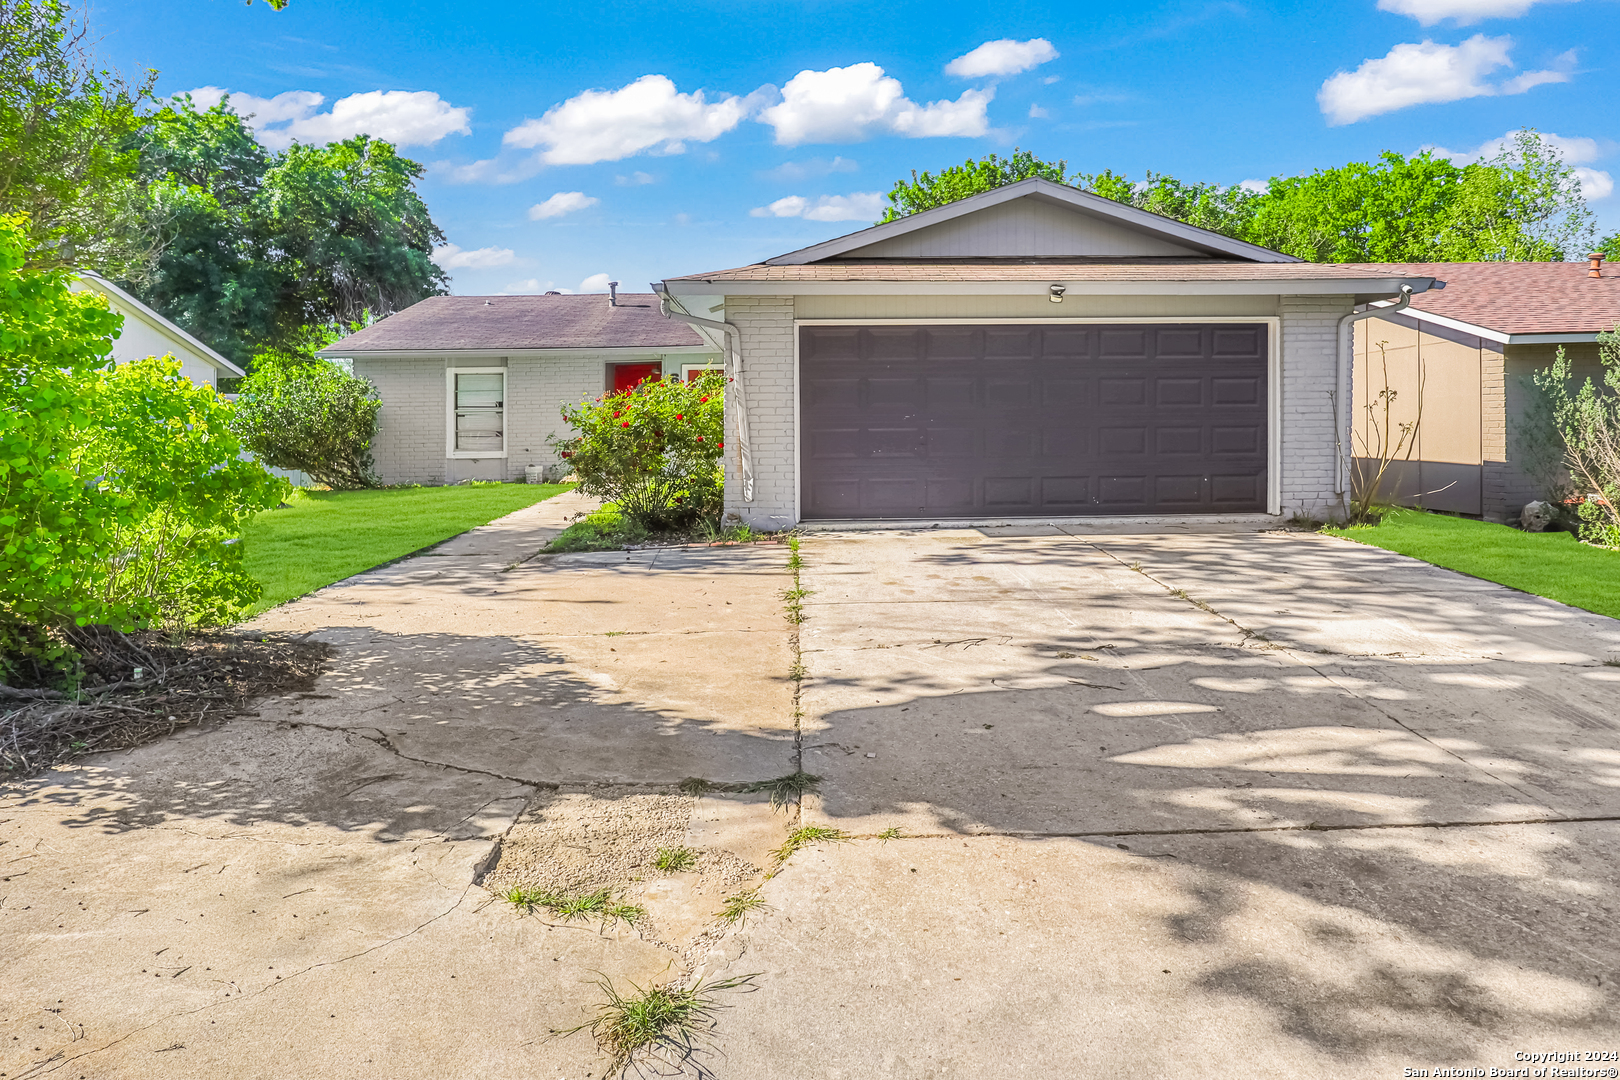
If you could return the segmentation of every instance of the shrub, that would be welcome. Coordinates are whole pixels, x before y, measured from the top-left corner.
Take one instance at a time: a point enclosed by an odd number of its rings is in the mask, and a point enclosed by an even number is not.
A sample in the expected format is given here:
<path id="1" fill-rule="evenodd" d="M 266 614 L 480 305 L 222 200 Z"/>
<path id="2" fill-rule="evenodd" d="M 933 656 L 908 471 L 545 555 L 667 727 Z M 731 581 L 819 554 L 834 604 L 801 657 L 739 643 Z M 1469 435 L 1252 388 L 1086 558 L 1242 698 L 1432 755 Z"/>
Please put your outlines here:
<path id="1" fill-rule="evenodd" d="M 649 530 L 664 531 L 689 527 L 700 520 L 718 519 L 723 507 L 723 472 L 720 459 L 724 444 L 723 405 L 726 378 L 717 372 L 704 374 L 689 382 L 670 380 L 643 383 L 632 390 L 604 395 L 593 401 L 562 407 L 562 416 L 577 432 L 570 438 L 549 440 L 578 476 L 580 492 L 610 500 L 626 518 Z"/>
<path id="2" fill-rule="evenodd" d="M 242 456 L 240 441 L 230 427 L 234 409 L 208 386 L 191 383 L 174 359 L 152 357 L 105 372 L 95 385 L 94 422 L 75 451 L 81 476 L 92 477 L 100 493 L 117 499 L 121 509 L 108 530 L 108 553 L 91 582 L 103 609 L 121 614 L 120 622 L 162 626 L 172 630 L 223 623 L 259 597 L 262 587 L 245 572 L 239 533 L 253 515 L 276 506 L 289 491 L 288 484 Z"/>
<path id="3" fill-rule="evenodd" d="M 1604 372 L 1602 388 L 1587 378 L 1578 388 L 1573 384 L 1572 365 L 1561 347 L 1554 362 L 1545 372 L 1538 372 L 1532 377 L 1551 407 L 1554 420 L 1564 445 L 1564 460 L 1579 491 L 1588 497 L 1578 507 L 1581 540 L 1609 547 L 1620 547 L 1620 327 L 1614 332 L 1598 335 Z"/>
<path id="4" fill-rule="evenodd" d="M 336 336 L 316 330 L 308 333 L 303 353 L 265 353 L 255 358 L 253 373 L 240 383 L 234 427 L 249 450 L 261 461 L 273 467 L 303 471 L 319 482 L 337 489 L 376 487 L 378 482 L 372 470 L 371 444 L 377 430 L 377 414 L 381 404 L 373 385 L 332 363 L 313 356 L 313 352 Z"/>

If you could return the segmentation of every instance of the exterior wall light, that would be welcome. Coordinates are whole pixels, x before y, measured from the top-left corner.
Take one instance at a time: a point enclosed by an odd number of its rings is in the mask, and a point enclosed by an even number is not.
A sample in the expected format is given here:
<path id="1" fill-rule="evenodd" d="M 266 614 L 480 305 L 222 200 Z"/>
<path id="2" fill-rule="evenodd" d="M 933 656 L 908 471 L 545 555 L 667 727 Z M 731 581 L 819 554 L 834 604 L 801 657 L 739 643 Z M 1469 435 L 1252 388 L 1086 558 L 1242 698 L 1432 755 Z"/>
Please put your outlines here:
<path id="1" fill-rule="evenodd" d="M 1053 284 L 1049 286 L 1049 298 L 1052 303 L 1061 303 L 1064 295 L 1066 291 L 1066 287 L 1062 284 Z"/>

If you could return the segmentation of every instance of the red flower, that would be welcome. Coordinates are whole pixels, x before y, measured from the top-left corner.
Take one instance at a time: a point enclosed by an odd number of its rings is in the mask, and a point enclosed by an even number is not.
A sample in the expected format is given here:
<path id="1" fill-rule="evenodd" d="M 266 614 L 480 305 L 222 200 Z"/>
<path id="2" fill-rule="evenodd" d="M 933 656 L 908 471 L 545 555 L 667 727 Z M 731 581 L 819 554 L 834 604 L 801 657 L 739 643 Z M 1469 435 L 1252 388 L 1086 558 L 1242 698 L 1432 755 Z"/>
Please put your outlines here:
<path id="1" fill-rule="evenodd" d="M 682 414 L 676 414 L 676 419 L 679 420 L 685 419 L 684 418 Z"/>
<path id="2" fill-rule="evenodd" d="M 704 437 L 700 435 L 696 437 L 697 441 L 701 442 L 704 441 Z"/>
<path id="3" fill-rule="evenodd" d="M 700 403 L 708 403 L 709 398 L 706 396 L 700 399 Z"/>
<path id="4" fill-rule="evenodd" d="M 621 425 L 622 428 L 626 428 L 630 427 L 630 422 L 623 422 Z"/>
<path id="5" fill-rule="evenodd" d="M 571 452 L 563 452 L 561 455 L 562 458 L 567 459 L 572 457 Z"/>
<path id="6" fill-rule="evenodd" d="M 613 415 L 615 419 L 622 415 L 622 410 L 619 411 L 615 411 Z"/>
<path id="7" fill-rule="evenodd" d="M 719 446 L 717 447 L 723 449 L 724 445 L 723 441 L 721 441 L 717 444 Z"/>

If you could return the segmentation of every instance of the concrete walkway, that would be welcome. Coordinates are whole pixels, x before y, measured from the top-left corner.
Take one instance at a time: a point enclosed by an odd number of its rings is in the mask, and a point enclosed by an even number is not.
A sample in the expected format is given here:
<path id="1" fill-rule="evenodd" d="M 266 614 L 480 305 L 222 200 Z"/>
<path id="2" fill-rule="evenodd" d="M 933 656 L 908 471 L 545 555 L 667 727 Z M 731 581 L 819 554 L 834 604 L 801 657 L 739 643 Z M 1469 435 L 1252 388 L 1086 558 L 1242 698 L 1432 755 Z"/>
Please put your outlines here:
<path id="1" fill-rule="evenodd" d="M 0 793 L 0 1077 L 601 1077 L 604 1063 L 586 1036 L 546 1037 L 590 1018 L 601 978 L 626 983 L 758 973 L 755 992 L 725 997 L 715 1072 L 733 1078 L 1033 1076 L 1390 1077 L 1410 1068 L 1515 1066 L 1515 1052 L 1617 1046 L 1620 798 L 1620 623 L 1328 537 L 1210 529 L 1196 535 L 1079 535 L 1053 527 L 817 535 L 804 539 L 802 656 L 780 606 L 791 579 L 781 545 L 531 558 L 579 506 L 567 495 L 266 614 L 257 625 L 316 633 L 337 651 L 316 693 L 264 703 L 260 713 L 82 764 Z M 759 796 L 677 794 L 679 780 L 760 781 L 802 768 L 825 778 L 801 816 L 856 838 L 801 851 L 761 888 L 768 906 L 729 931 L 713 922 L 720 898 L 760 881 L 791 821 Z M 635 931 L 520 914 L 489 889 L 564 880 L 609 884 L 650 913 Z M 648 865 L 659 845 L 699 848 L 693 871 L 659 876 Z"/>

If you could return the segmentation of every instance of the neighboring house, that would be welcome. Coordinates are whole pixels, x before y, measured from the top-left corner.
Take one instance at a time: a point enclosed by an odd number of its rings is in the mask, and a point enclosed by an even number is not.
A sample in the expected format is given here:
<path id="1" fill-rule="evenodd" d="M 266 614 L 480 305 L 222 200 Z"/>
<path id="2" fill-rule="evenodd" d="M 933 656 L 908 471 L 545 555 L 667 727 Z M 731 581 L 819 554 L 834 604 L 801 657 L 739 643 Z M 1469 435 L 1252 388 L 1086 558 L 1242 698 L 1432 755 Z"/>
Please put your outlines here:
<path id="1" fill-rule="evenodd" d="M 1561 475 L 1561 445 L 1550 428 L 1529 375 L 1552 363 L 1560 346 L 1568 352 L 1578 377 L 1602 377 L 1597 334 L 1620 326 L 1620 267 L 1603 268 L 1595 262 L 1356 264 L 1346 268 L 1381 274 L 1443 277 L 1445 289 L 1415 295 L 1406 310 L 1370 319 L 1355 326 L 1355 453 L 1362 454 L 1380 442 L 1369 421 L 1386 428 L 1380 393 L 1387 387 L 1395 393 L 1389 424 L 1418 422 L 1410 459 L 1391 464 L 1383 490 L 1391 501 L 1501 521 L 1516 520 L 1525 502 L 1548 497 Z"/>
<path id="2" fill-rule="evenodd" d="M 374 449 L 375 469 L 384 483 L 447 484 L 469 479 L 522 479 L 526 465 L 556 465 L 557 458 L 546 437 L 570 434 L 559 408 L 658 376 L 682 377 L 720 364 L 717 349 L 687 325 L 663 318 L 652 294 L 616 294 L 519 296 L 435 296 L 424 300 L 330 346 L 320 355 L 352 360 L 354 373 L 376 385 L 382 401 Z"/>
<path id="3" fill-rule="evenodd" d="M 963 521 L 1094 516 L 1342 514 L 1347 470 L 1336 434 L 1348 425 L 1349 333 L 1345 320 L 1360 306 L 1433 285 L 1433 273 L 1312 264 L 1045 180 L 1031 179 L 745 267 L 669 279 L 656 286 L 679 316 L 706 320 L 738 348 L 727 405 L 726 508 L 758 527 L 781 528 L 802 521 L 872 520 Z"/>
<path id="4" fill-rule="evenodd" d="M 112 311 L 124 316 L 123 329 L 114 342 L 113 357 L 117 363 L 127 363 L 152 356 L 171 355 L 181 363 L 181 373 L 196 383 L 217 387 L 220 377 L 242 377 L 245 372 L 208 346 L 116 285 L 91 272 L 81 270 L 69 284 L 72 291 L 94 291 L 105 297 Z"/>

